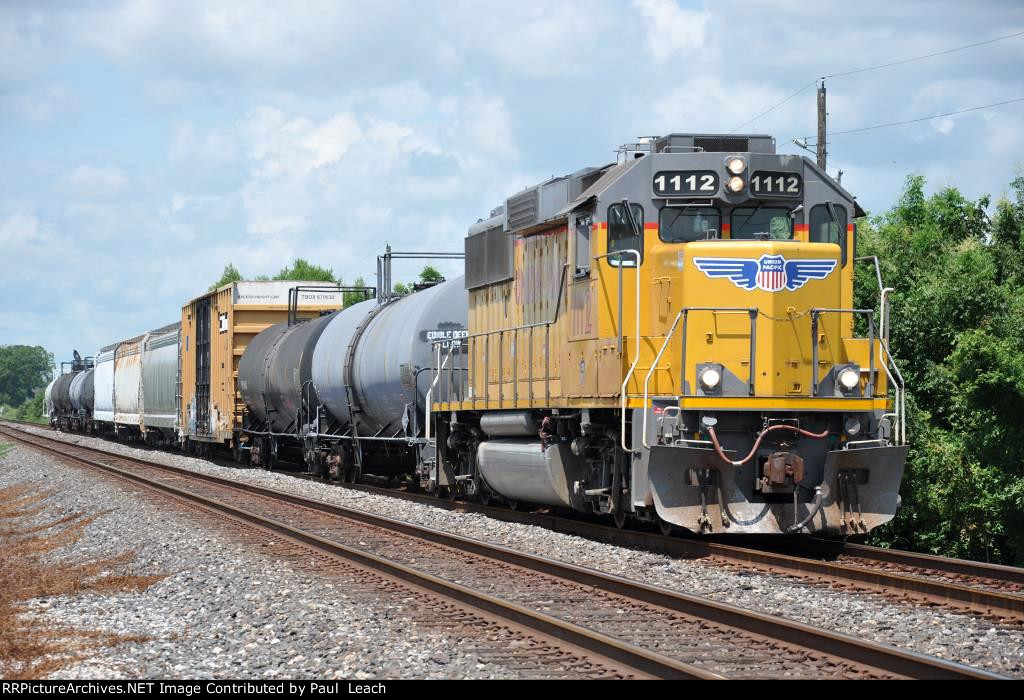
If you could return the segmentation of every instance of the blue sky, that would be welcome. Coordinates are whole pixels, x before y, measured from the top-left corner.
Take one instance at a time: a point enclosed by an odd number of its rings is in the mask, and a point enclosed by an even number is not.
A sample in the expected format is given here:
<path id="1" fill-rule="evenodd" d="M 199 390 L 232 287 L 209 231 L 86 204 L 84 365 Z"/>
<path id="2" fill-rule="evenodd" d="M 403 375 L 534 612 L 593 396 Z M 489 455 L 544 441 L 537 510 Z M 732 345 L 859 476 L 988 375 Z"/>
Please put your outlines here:
<path id="1" fill-rule="evenodd" d="M 728 132 L 819 76 L 917 56 L 1024 31 L 1024 4 L 1017 2 L 809 2 L 611 0 L 489 2 L 485 0 L 268 2 L 38 2 L 0 1 L 0 282 L 0 343 L 42 344 L 60 359 L 176 320 L 183 301 L 203 291 L 231 261 L 246 275 L 272 274 L 298 256 L 332 268 L 349 282 L 362 273 L 370 282 L 385 241 L 402 250 L 461 250 L 465 229 L 510 194 L 541 179 L 612 160 L 615 147 L 638 136 L 681 131 Z M 1001 195 L 1024 162 L 1024 103 L 832 139 L 829 167 L 871 212 L 892 205 L 908 172 L 923 173 L 931 190 L 953 183 L 969 195 Z M 828 80 L 830 130 L 841 131 L 1024 97 L 1024 36 L 917 62 Z M 809 89 L 743 129 L 773 135 L 781 142 L 815 133 L 814 90 Z M 413 278 L 417 264 L 396 267 L 396 279 Z M 445 273 L 456 274 L 454 263 L 437 264 Z"/>

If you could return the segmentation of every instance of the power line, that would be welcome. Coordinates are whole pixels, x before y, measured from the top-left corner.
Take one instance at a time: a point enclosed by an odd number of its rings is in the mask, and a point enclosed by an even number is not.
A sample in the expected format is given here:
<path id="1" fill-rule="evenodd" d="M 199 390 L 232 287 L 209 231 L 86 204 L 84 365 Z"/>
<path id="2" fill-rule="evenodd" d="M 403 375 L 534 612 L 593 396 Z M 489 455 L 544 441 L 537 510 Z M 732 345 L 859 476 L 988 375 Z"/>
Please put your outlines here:
<path id="1" fill-rule="evenodd" d="M 762 117 L 786 103 L 809 88 L 815 85 L 818 80 L 815 80 L 802 87 L 785 99 L 740 125 L 731 130 L 729 133 L 733 133 Z"/>
<path id="2" fill-rule="evenodd" d="M 1024 36 L 1024 31 L 992 39 L 928 54 L 863 68 L 821 76 L 823 80 L 876 70 L 917 61 L 961 51 L 1006 40 Z M 733 133 L 780 107 L 815 84 L 818 80 L 814 80 L 800 88 L 788 97 L 730 131 L 729 133 Z"/>
<path id="3" fill-rule="evenodd" d="M 1024 101 L 1024 97 L 1020 97 L 1009 100 L 938 114 L 900 121 L 840 131 L 828 132 L 827 137 L 849 134 L 896 126 L 910 124 L 948 116 L 952 116 Z M 781 144 L 779 148 L 794 142 L 801 137 L 794 137 Z"/>
<path id="4" fill-rule="evenodd" d="M 1005 40 L 1024 36 L 1024 30 L 1013 34 L 937 52 L 892 62 L 823 76 L 823 78 L 835 78 L 895 66 L 939 56 L 961 51 Z"/>
<path id="5" fill-rule="evenodd" d="M 896 122 L 888 123 L 848 130 L 833 132 L 829 132 L 828 136 L 840 135 L 860 132 L 889 127 L 903 125 L 932 119 L 961 114 L 1023 101 L 1024 97 L 1020 97 L 1014 99 L 945 113 Z"/>

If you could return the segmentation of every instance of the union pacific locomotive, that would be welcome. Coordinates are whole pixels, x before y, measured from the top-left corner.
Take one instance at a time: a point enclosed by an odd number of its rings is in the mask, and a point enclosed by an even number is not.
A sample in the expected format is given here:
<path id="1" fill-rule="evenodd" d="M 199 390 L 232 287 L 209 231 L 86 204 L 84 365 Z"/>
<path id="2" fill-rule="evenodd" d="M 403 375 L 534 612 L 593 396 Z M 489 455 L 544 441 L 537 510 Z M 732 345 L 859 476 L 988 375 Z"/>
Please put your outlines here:
<path id="1" fill-rule="evenodd" d="M 855 218 L 863 214 L 853 197 L 809 159 L 777 153 L 771 136 L 671 134 L 621 148 L 616 163 L 581 170 L 516 193 L 469 229 L 465 242 L 465 276 L 400 297 L 389 294 L 388 267 L 380 267 L 378 290 L 328 288 L 314 283 L 236 282 L 184 305 L 180 323 L 101 349 L 94 366 L 80 359 L 47 390 L 53 423 L 63 428 L 112 432 L 205 454 L 215 447 L 230 448 L 240 463 L 274 469 L 282 454 L 323 476 L 402 479 L 436 493 L 608 515 L 619 527 L 634 519 L 703 533 L 866 532 L 893 518 L 906 455 L 902 378 L 888 350 L 887 289 L 882 283 L 877 310 L 853 308 L 854 267 L 878 262 L 857 258 Z M 88 384 L 93 392 L 76 402 L 63 394 Z M 363 292 L 364 301 L 341 308 L 345 293 Z"/>
<path id="2" fill-rule="evenodd" d="M 622 149 L 616 163 L 550 180 L 514 195 L 471 229 L 465 245 L 470 309 L 466 347 L 438 353 L 436 378 L 456 368 L 468 378 L 434 404 L 438 458 L 421 471 L 428 484 L 471 493 L 611 515 L 619 526 L 631 518 L 658 522 L 666 533 L 676 526 L 696 532 L 772 533 L 810 531 L 866 532 L 894 516 L 906 454 L 902 381 L 887 349 L 886 288 L 878 311 L 854 308 L 853 283 L 857 260 L 854 218 L 863 214 L 853 197 L 808 158 L 776 153 L 773 137 L 671 134 Z"/>

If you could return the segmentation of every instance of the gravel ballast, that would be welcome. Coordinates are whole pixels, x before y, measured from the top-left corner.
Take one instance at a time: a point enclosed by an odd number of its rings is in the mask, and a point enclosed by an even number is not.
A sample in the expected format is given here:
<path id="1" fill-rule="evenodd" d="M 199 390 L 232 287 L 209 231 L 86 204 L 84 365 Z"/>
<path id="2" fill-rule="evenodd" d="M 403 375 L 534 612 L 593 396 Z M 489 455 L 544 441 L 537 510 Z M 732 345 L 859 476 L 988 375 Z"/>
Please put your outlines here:
<path id="1" fill-rule="evenodd" d="M 779 576 L 724 568 L 692 560 L 597 542 L 535 526 L 504 522 L 476 513 L 461 513 L 399 499 L 296 478 L 282 473 L 224 467 L 180 454 L 150 451 L 91 437 L 53 433 L 41 428 L 30 431 L 145 459 L 272 488 L 410 522 L 587 567 L 778 616 L 1019 677 L 1024 677 L 1024 629 L 1018 626 L 1003 626 L 965 614 L 889 602 L 878 596 L 830 590 Z"/>
<path id="2" fill-rule="evenodd" d="M 474 679 L 531 677 L 528 665 L 507 667 L 493 661 L 508 645 L 492 643 L 489 632 L 438 621 L 435 609 L 398 590 L 365 585 L 353 574 L 320 575 L 315 562 L 280 545 L 233 533 L 224 521 L 189 507 L 183 510 L 166 499 L 79 468 L 66 466 L 31 450 L 15 446 L 0 458 L 0 487 L 24 483 L 54 491 L 40 517 L 43 521 L 67 512 L 103 512 L 68 554 L 77 559 L 116 555 L 128 549 L 136 553 L 133 572 L 168 576 L 143 592 L 49 597 L 32 601 L 31 609 L 63 627 L 144 637 L 146 642 L 129 642 L 101 650 L 92 658 L 67 667 L 53 676 L 62 679 L 216 678 Z"/>

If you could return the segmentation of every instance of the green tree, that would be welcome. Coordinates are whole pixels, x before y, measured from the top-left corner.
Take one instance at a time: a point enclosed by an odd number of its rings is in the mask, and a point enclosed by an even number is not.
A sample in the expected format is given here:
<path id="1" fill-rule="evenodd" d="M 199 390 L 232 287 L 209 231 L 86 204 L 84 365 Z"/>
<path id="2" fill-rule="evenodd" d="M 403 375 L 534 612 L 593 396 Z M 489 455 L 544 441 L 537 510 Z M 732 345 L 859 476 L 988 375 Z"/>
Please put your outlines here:
<path id="1" fill-rule="evenodd" d="M 0 405 L 4 404 L 18 406 L 32 397 L 39 390 L 44 388 L 52 377 L 53 356 L 40 346 L 11 345 L 9 346 L 0 346 Z"/>
<path id="2" fill-rule="evenodd" d="M 224 269 L 221 278 L 208 288 L 210 292 L 232 282 L 240 281 L 243 279 L 241 274 L 237 268 L 232 263 L 228 263 Z"/>
<path id="3" fill-rule="evenodd" d="M 1024 436 L 1019 412 L 1024 404 L 1024 281 L 1021 264 L 1024 235 L 1024 178 L 1013 181 L 1014 200 L 1000 199 L 990 219 L 988 196 L 972 202 L 952 187 L 926 197 L 923 177 L 910 176 L 898 204 L 889 212 L 858 225 L 858 254 L 879 256 L 884 281 L 898 288 L 892 297 L 891 347 L 907 381 L 910 451 L 901 492 L 904 502 L 893 523 L 873 533 L 875 542 L 937 553 L 1024 564 Z M 860 308 L 871 308 L 877 302 L 878 290 L 874 272 L 866 267 L 858 272 L 854 303 Z"/>
<path id="4" fill-rule="evenodd" d="M 336 282 L 332 269 L 316 266 L 301 258 L 297 258 L 291 265 L 284 268 L 276 275 L 272 278 L 276 280 L 311 281 Z"/>
<path id="5" fill-rule="evenodd" d="M 348 307 L 354 304 L 364 301 L 367 297 L 361 292 L 344 292 L 344 306 Z M 355 279 L 352 286 L 359 287 L 365 287 L 366 285 L 364 278 L 360 276 Z"/>
<path id="6" fill-rule="evenodd" d="M 426 265 L 420 273 L 420 280 L 423 282 L 439 282 L 444 280 L 443 276 L 437 269 L 430 265 Z"/>
<path id="7" fill-rule="evenodd" d="M 393 287 L 393 293 L 396 295 L 404 295 L 409 294 L 411 290 L 409 286 L 405 284 L 400 282 L 396 282 Z"/>
<path id="8" fill-rule="evenodd" d="M 45 414 L 44 390 L 38 390 L 35 395 L 13 411 L 11 417 L 16 420 L 30 421 L 45 424 L 48 420 Z"/>

